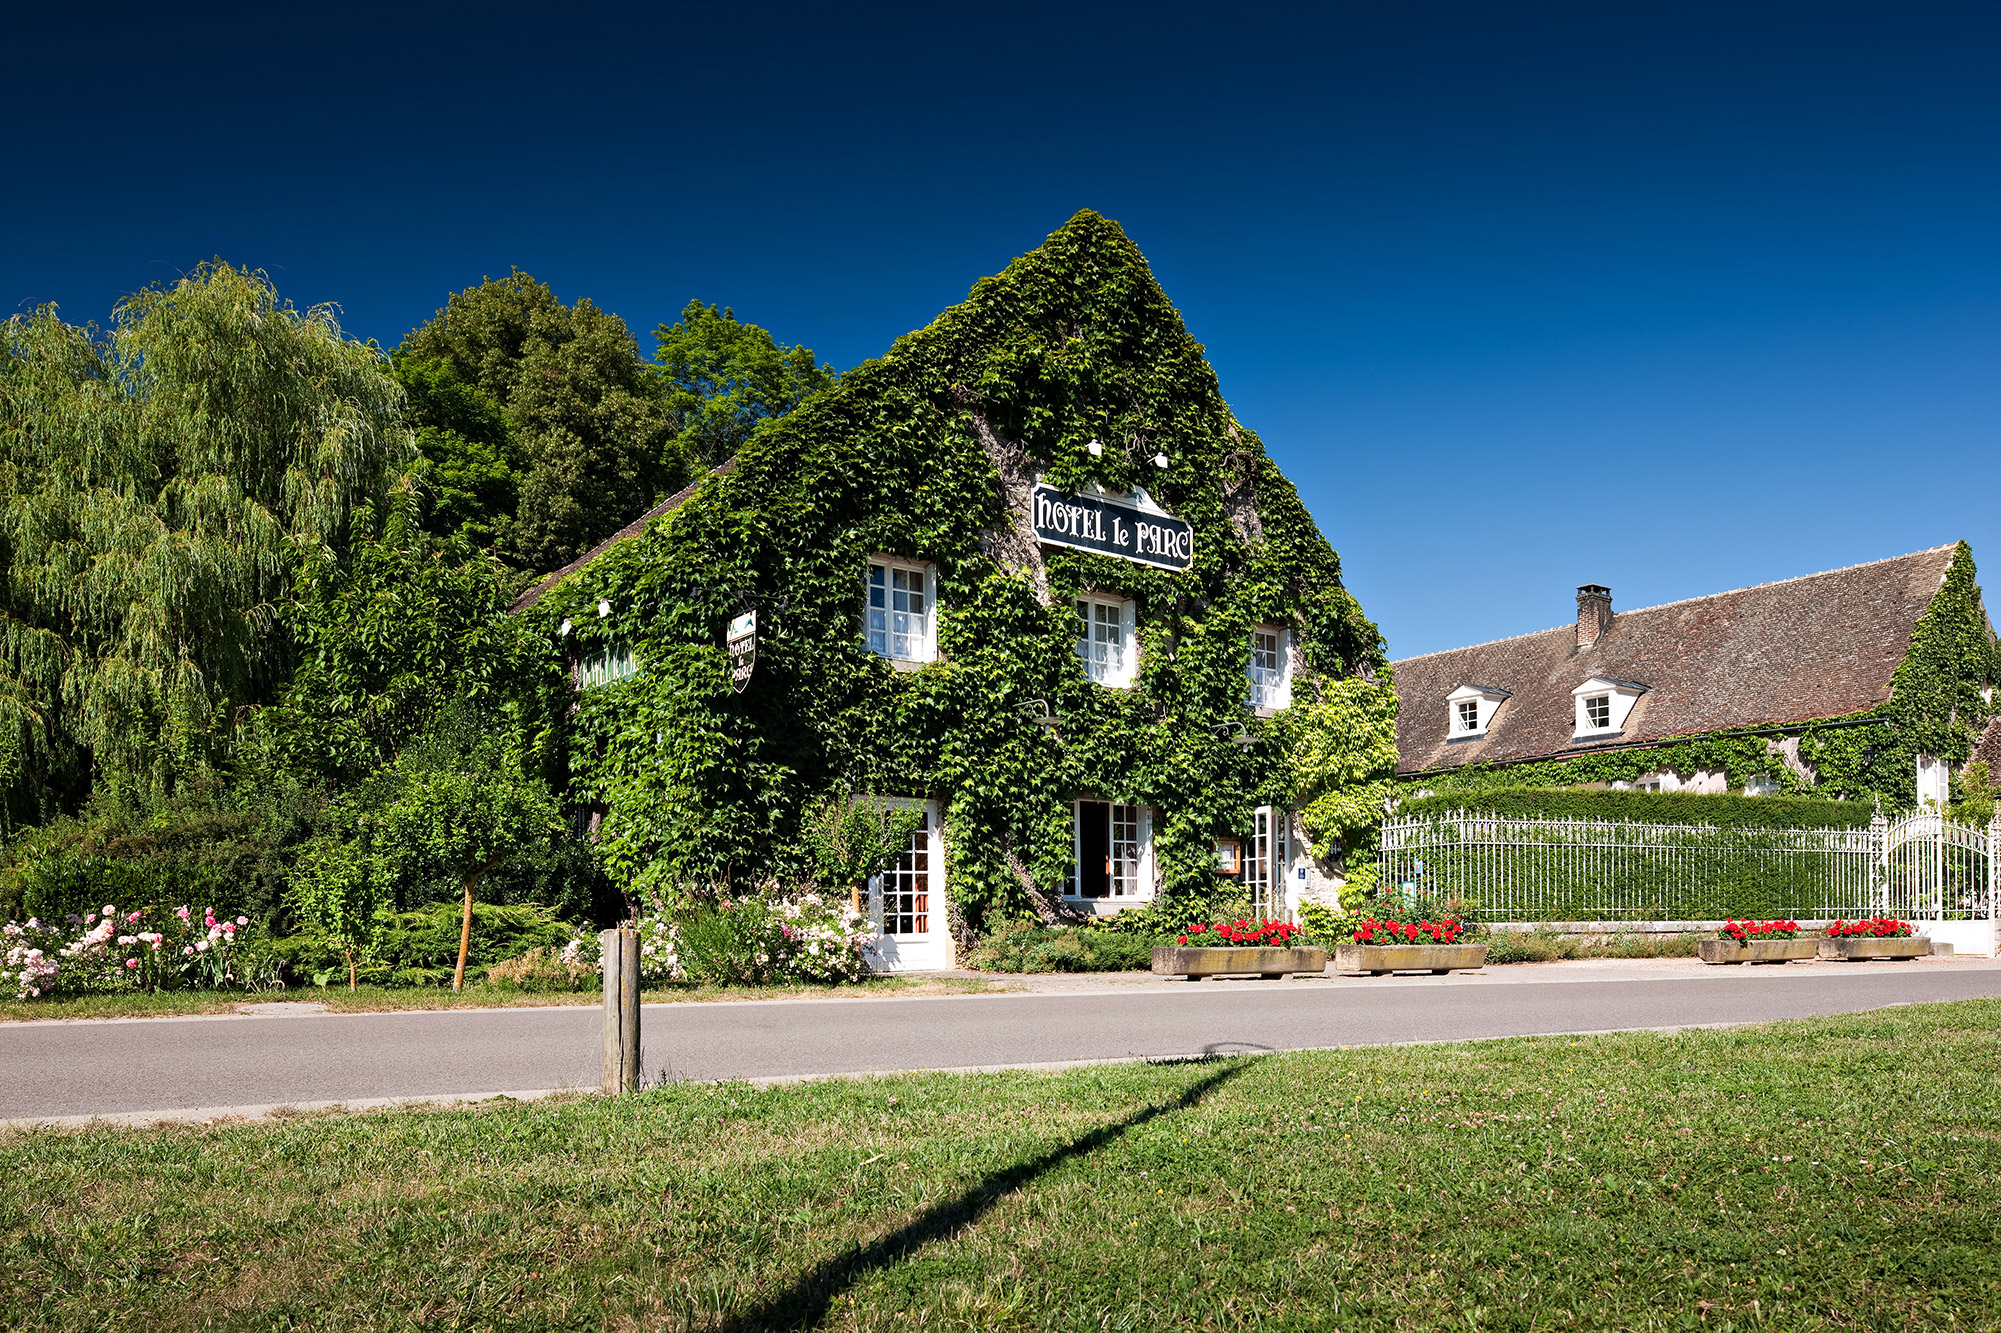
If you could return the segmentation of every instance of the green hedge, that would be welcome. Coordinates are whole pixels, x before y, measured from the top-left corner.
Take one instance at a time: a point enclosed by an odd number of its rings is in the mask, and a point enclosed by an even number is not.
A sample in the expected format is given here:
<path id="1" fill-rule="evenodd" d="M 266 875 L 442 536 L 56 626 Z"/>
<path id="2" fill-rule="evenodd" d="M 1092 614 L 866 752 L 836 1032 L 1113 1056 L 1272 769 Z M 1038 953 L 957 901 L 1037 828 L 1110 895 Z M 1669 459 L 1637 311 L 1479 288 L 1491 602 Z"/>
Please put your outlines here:
<path id="1" fill-rule="evenodd" d="M 1397 812 L 1399 817 L 1443 816 L 1461 809 L 1506 817 L 1592 819 L 1662 824 L 1701 824 L 1724 828 L 1866 828 L 1874 813 L 1873 804 L 1783 796 L 1706 795 L 1625 790 L 1519 788 L 1445 792 L 1404 802 Z"/>

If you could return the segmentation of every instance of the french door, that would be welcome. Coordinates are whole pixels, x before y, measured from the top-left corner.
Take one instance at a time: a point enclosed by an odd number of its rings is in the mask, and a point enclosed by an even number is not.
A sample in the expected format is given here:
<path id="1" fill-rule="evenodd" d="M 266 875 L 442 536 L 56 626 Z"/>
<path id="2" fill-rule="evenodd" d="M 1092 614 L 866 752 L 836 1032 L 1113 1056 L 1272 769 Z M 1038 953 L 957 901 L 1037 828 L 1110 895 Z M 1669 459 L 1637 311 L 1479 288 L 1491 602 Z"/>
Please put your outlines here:
<path id="1" fill-rule="evenodd" d="M 879 933 L 875 952 L 881 970 L 898 971 L 950 968 L 954 962 L 952 941 L 945 919 L 944 871 L 939 811 L 935 802 L 894 802 L 919 814 L 922 821 L 902 853 L 877 878 L 871 890 L 871 914 Z"/>

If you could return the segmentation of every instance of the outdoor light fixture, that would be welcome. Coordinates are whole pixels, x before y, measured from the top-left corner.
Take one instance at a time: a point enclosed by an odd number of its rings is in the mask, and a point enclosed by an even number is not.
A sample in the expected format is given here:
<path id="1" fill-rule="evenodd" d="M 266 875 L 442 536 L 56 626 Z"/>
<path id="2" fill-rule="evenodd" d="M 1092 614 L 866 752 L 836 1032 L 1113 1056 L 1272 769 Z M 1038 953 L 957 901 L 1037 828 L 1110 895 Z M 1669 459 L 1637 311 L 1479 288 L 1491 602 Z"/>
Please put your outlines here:
<path id="1" fill-rule="evenodd" d="M 1226 721 L 1213 724 L 1209 729 L 1220 738 L 1233 741 L 1240 749 L 1247 750 L 1255 743 L 1255 737 L 1251 735 L 1242 721 Z"/>
<path id="2" fill-rule="evenodd" d="M 1093 438 L 1088 442 L 1087 449 L 1090 455 L 1094 457 L 1098 457 L 1102 456 L 1104 446 L 1100 440 Z"/>
<path id="3" fill-rule="evenodd" d="M 1052 713 L 1046 700 L 1039 698 L 1034 698 L 1021 703 L 1016 706 L 1039 725 L 1054 734 L 1059 721 Z"/>
<path id="4" fill-rule="evenodd" d="M 612 609 L 609 601 L 601 600 L 598 604 L 597 609 L 599 618 L 603 618 L 608 617 Z"/>
<path id="5" fill-rule="evenodd" d="M 1153 457 L 1152 461 L 1156 468 L 1164 470 L 1168 467 L 1169 463 L 1168 458 L 1164 452 L 1157 452 Z"/>
<path id="6" fill-rule="evenodd" d="M 559 628 L 559 637 L 567 637 L 571 631 L 572 627 L 572 622 L 566 618 L 561 624 Z"/>

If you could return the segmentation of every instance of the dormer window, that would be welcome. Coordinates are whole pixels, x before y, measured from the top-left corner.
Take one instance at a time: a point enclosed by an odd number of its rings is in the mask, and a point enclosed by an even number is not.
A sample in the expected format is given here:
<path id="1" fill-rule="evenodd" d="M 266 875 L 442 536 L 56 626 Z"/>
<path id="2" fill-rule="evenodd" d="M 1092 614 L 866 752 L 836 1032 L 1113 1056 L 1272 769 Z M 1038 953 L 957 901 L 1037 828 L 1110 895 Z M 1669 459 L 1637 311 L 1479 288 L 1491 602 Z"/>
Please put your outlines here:
<path id="1" fill-rule="evenodd" d="M 1448 694 L 1448 738 L 1452 740 L 1472 739 L 1486 735 L 1500 706 L 1512 696 L 1507 690 L 1467 683 Z"/>
<path id="2" fill-rule="evenodd" d="M 1572 691 L 1575 702 L 1575 733 L 1577 738 L 1608 738 L 1621 732 L 1635 703 L 1649 688 L 1640 683 L 1595 676 Z"/>
<path id="3" fill-rule="evenodd" d="M 923 663 L 935 660 L 935 575 L 929 566 L 877 556 L 869 563 L 864 628 L 867 650 L 897 663 Z"/>

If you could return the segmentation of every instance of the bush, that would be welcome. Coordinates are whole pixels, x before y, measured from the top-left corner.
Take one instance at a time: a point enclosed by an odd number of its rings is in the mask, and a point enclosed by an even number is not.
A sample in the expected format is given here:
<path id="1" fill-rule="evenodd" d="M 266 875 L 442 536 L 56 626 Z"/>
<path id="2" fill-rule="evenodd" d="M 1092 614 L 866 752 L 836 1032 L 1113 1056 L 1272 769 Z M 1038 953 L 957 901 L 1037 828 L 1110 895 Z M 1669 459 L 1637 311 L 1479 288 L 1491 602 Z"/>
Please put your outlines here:
<path id="1" fill-rule="evenodd" d="M 865 917 L 845 904 L 809 892 L 788 896 L 769 883 L 755 893 L 719 897 L 715 902 L 691 902 L 673 911 L 657 910 L 640 919 L 642 974 L 647 981 L 689 980 L 712 985 L 757 985 L 801 982 L 832 983 L 859 980 L 871 972 L 869 951 L 875 937 Z"/>
<path id="2" fill-rule="evenodd" d="M 357 964 L 357 981 L 388 986 L 449 985 L 455 971 L 462 910 L 459 903 L 437 903 L 425 908 L 392 916 L 374 950 Z M 560 948 L 574 938 L 576 931 L 551 909 L 536 905 L 502 905 L 475 903 L 467 969 L 491 967 L 537 948 Z M 294 982 L 324 985 L 347 975 L 346 957 L 332 940 L 305 932 L 274 942 L 270 948 Z"/>
<path id="3" fill-rule="evenodd" d="M 1860 828 L 1869 825 L 1874 810 L 1869 804 L 1787 796 L 1698 795 L 1694 793 L 1499 787 L 1481 790 L 1448 790 L 1402 803 L 1397 818 L 1443 817 L 1461 809 L 1513 818 L 1592 819 L 1664 824 L 1696 824 L 1727 828 Z"/>
<path id="4" fill-rule="evenodd" d="M 976 945 L 966 959 L 967 966 L 981 970 L 1012 973 L 1144 971 L 1151 966 L 1151 950 L 1155 943 L 1172 943 L 1172 939 L 1156 939 L 1100 928 L 1052 928 L 1028 921 L 1007 924 Z"/>
<path id="5" fill-rule="evenodd" d="M 159 907 L 122 909 L 109 904 L 50 923 L 34 917 L 0 926 L 0 981 L 15 985 L 18 999 L 95 992 L 253 988 L 269 979 L 265 969 L 249 965 L 239 939 L 249 925 L 248 918 L 218 918 L 212 910 L 197 913 L 185 906 L 172 910 Z"/>
<path id="6" fill-rule="evenodd" d="M 492 966 L 487 973 L 488 983 L 498 988 L 531 992 L 570 992 L 596 990 L 602 985 L 601 947 L 595 937 L 578 936 L 562 947 L 538 946 L 520 956 Z"/>
<path id="7" fill-rule="evenodd" d="M 1581 957 L 1581 950 L 1577 941 L 1550 931 L 1539 929 L 1530 932 L 1498 931 L 1486 934 L 1481 938 L 1488 946 L 1487 963 L 1498 964 L 1547 962 Z"/>

